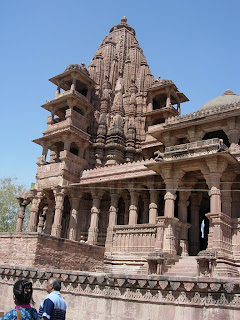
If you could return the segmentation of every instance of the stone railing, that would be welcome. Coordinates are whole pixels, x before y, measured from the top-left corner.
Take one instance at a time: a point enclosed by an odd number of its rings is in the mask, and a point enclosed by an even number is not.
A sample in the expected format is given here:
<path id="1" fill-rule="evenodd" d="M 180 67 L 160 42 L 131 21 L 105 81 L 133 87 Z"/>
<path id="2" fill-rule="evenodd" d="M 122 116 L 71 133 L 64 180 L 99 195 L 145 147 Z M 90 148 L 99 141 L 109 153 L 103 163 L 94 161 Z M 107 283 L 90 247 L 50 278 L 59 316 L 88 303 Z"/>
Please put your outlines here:
<path id="1" fill-rule="evenodd" d="M 166 126 L 180 123 L 189 121 L 204 118 L 213 115 L 221 113 L 228 112 L 233 110 L 240 109 L 240 104 L 235 104 L 237 103 L 233 104 L 232 104 L 219 107 L 215 107 L 211 109 L 204 110 L 200 110 L 196 112 L 191 113 L 180 116 L 171 117 L 165 120 L 164 126 L 166 127 Z"/>
<path id="2" fill-rule="evenodd" d="M 38 175 L 41 175 L 41 178 L 47 178 L 47 177 L 55 175 L 62 171 L 63 167 L 63 164 L 61 162 L 55 163 L 49 163 L 45 162 L 44 165 L 39 166 L 37 172 Z M 40 156 L 39 158 L 41 158 Z"/>
<path id="3" fill-rule="evenodd" d="M 208 217 L 210 221 L 209 238 L 209 248 L 218 252 L 218 257 L 231 257 L 233 253 L 233 247 L 232 243 L 233 239 L 233 229 L 231 223 L 232 223 L 231 218 L 226 215 L 222 213 L 219 214 L 209 213 L 206 216 Z"/>
<path id="4" fill-rule="evenodd" d="M 76 90 L 72 91 L 73 90 L 68 90 L 66 91 L 61 93 L 54 99 L 58 99 L 63 97 L 66 96 L 73 94 L 75 94 L 80 100 L 86 104 L 88 104 L 88 101 L 86 97 L 77 91 Z"/>
<path id="5" fill-rule="evenodd" d="M 82 131 L 86 132 L 88 125 L 84 116 L 75 111 L 71 109 L 67 109 L 65 119 L 59 122 L 55 123 L 52 122 L 52 116 L 48 117 L 48 122 L 47 120 L 48 125 L 47 130 L 42 134 L 47 135 L 56 131 L 61 131 L 68 127 L 69 125 L 73 125 L 74 126 L 78 129 L 82 130 Z"/>
<path id="6" fill-rule="evenodd" d="M 156 240 L 156 225 L 142 224 L 140 225 L 135 225 L 133 226 L 129 225 L 119 226 L 115 226 L 113 229 L 114 234 L 113 239 L 113 252 L 150 252 L 154 251 L 155 244 Z"/>
<path id="7" fill-rule="evenodd" d="M 211 138 L 213 139 L 202 140 L 195 142 L 183 144 L 167 147 L 166 146 L 163 158 L 163 159 L 167 161 L 172 160 L 186 158 L 190 158 L 208 154 L 216 153 L 222 150 L 228 150 L 228 149 L 223 143 L 221 139 L 217 138 Z"/>
<path id="8" fill-rule="evenodd" d="M 48 183 L 52 185 L 61 184 L 61 182 L 59 179 L 65 178 L 70 181 L 74 182 L 79 181 L 81 172 L 82 173 L 83 169 L 87 167 L 87 161 L 75 155 L 68 151 L 65 150 L 60 152 L 60 156 L 59 158 L 60 162 L 52 163 L 45 162 L 41 161 L 42 157 L 40 157 L 36 160 L 39 166 L 37 172 L 38 185 L 40 186 L 42 182 L 40 181 L 42 180 L 50 178 Z"/>

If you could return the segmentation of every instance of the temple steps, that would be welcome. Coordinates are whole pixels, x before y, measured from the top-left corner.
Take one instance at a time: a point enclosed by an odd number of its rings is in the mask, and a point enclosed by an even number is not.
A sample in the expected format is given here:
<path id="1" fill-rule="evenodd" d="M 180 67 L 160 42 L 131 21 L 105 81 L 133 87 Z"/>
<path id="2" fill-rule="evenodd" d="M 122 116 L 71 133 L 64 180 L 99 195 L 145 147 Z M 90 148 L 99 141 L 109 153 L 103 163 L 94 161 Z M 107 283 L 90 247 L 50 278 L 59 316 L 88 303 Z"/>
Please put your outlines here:
<path id="1" fill-rule="evenodd" d="M 181 276 L 196 277 L 198 274 L 197 264 L 196 257 L 194 256 L 184 256 L 186 257 L 181 257 L 175 264 L 168 268 L 167 272 L 164 273 L 164 275 L 169 276 Z"/>

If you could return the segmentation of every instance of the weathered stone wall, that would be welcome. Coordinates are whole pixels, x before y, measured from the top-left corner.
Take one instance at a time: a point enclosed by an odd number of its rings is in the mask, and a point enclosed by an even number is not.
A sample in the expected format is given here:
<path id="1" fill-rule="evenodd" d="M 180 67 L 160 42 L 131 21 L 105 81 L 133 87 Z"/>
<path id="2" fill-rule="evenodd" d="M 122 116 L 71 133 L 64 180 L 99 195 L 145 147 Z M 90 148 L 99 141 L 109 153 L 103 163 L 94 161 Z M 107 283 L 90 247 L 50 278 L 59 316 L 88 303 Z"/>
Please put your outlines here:
<path id="1" fill-rule="evenodd" d="M 0 305 L 4 312 L 14 307 L 12 296 L 12 286 L 15 281 L 20 278 L 25 278 L 29 279 L 33 282 L 34 292 L 35 307 L 38 308 L 41 301 L 46 294 L 45 288 L 47 280 L 50 276 L 56 275 L 62 277 L 62 295 L 66 300 L 68 305 L 67 314 L 67 320 L 91 320 L 95 319 L 100 320 L 131 320 L 135 319 L 142 320 L 162 319 L 169 320 L 187 320 L 191 319 L 198 320 L 239 320 L 240 298 L 240 279 L 222 279 L 222 280 L 211 278 L 184 278 L 157 276 L 127 276 L 85 272 L 73 271 L 37 269 L 38 268 L 24 268 L 0 266 Z"/>
<path id="2" fill-rule="evenodd" d="M 31 267 L 39 266 L 49 268 L 54 268 L 68 270 L 76 270 L 95 271 L 103 268 L 105 248 L 90 245 L 69 240 L 56 238 L 45 234 L 27 233 L 0 233 L 0 262 L 1 264 Z"/>

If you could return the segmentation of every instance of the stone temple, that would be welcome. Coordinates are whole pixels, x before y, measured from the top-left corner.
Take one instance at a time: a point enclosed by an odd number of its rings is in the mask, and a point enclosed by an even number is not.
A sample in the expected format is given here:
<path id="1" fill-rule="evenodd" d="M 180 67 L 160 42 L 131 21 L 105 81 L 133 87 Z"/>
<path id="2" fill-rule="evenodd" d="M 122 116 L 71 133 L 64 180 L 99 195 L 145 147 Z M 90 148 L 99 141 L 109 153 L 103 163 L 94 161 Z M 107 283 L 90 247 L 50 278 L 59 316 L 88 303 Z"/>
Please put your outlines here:
<path id="1" fill-rule="evenodd" d="M 0 291 L 11 293 L 11 285 L 17 277 L 27 277 L 31 279 L 38 294 L 37 303 L 44 294 L 44 285 L 50 275 L 59 274 L 63 281 L 63 292 L 69 305 L 68 319 L 154 319 L 164 313 L 167 319 L 239 319 L 240 289 L 240 96 L 230 90 L 204 104 L 197 112 L 181 115 L 181 104 L 189 100 L 173 81 L 159 78 L 154 79 L 142 50 L 135 36 L 135 30 L 127 24 L 127 18 L 123 17 L 120 23 L 113 27 L 98 48 L 88 68 L 83 64 L 71 64 L 60 74 L 49 80 L 56 85 L 56 96 L 41 107 L 49 111 L 46 131 L 34 142 L 42 147 L 42 154 L 37 160 L 36 187 L 19 197 L 19 207 L 16 233 L 1 233 L 0 238 Z M 31 209 L 28 232 L 22 232 L 25 207 L 31 203 Z M 1 301 L 7 308 L 10 302 L 2 296 Z M 23 251 L 26 259 L 21 259 Z"/>

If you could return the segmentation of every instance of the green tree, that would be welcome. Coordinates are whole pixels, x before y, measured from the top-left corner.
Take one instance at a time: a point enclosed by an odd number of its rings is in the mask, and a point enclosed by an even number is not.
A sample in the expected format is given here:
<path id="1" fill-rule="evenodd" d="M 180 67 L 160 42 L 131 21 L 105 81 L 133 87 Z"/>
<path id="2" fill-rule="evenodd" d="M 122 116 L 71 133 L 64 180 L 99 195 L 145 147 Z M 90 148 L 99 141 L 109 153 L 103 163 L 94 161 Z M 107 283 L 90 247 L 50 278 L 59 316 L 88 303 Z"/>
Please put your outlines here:
<path id="1" fill-rule="evenodd" d="M 19 205 L 17 198 L 21 194 L 26 191 L 26 187 L 17 183 L 17 179 L 10 177 L 4 177 L 0 179 L 0 232 L 11 232 L 15 231 L 17 218 L 17 214 Z M 25 221 L 29 214 L 29 208 L 27 207 Z M 26 221 L 23 225 L 26 226 Z"/>

